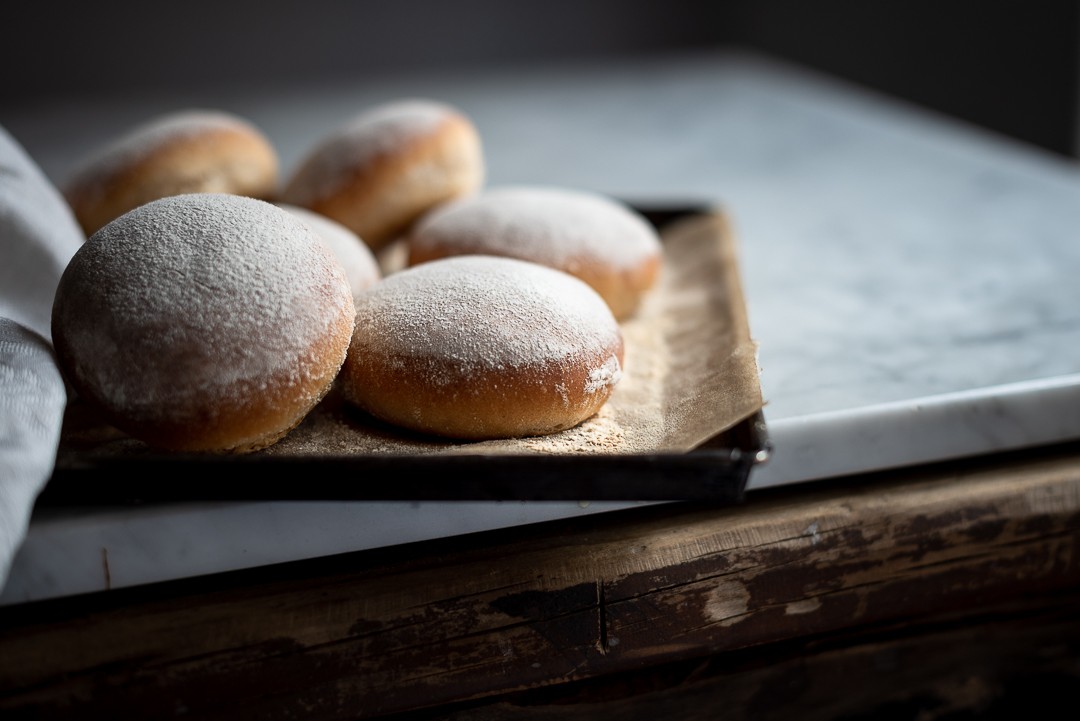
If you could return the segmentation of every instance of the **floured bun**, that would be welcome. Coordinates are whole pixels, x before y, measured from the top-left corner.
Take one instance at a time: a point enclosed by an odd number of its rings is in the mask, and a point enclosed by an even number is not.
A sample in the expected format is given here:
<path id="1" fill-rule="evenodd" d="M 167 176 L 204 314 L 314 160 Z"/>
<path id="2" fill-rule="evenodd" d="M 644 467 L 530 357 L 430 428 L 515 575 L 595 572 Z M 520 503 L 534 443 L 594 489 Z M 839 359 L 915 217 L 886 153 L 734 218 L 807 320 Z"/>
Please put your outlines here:
<path id="1" fill-rule="evenodd" d="M 472 122 L 459 111 L 447 105 L 425 100 L 407 100 L 383 104 L 359 115 L 327 137 L 307 155 L 289 181 L 282 195 L 282 201 L 313 210 L 346 225 L 377 251 L 399 236 L 420 216 L 437 205 L 471 193 L 482 185 L 484 172 L 480 139 Z"/>
<path id="2" fill-rule="evenodd" d="M 349 287 L 339 263 L 306 225 L 284 210 L 262 201 L 224 194 L 188 194 L 153 201 L 122 216 L 95 233 L 75 255 L 61 278 L 53 306 L 52 331 L 59 364 L 74 389 L 117 427 L 155 447 L 181 451 L 242 452 L 270 445 L 299 423 L 329 389 L 344 360 L 353 327 L 354 307 Z"/>
<path id="3" fill-rule="evenodd" d="M 283 203 L 277 205 L 304 221 L 330 249 L 340 262 L 348 280 L 354 296 L 358 296 L 381 279 L 381 270 L 372 252 L 360 237 L 336 221 L 309 210 Z"/>
<path id="4" fill-rule="evenodd" d="M 225 193 L 267 199 L 275 195 L 278 178 L 278 158 L 267 138 L 248 121 L 224 111 L 188 110 L 162 116 L 132 129 L 86 160 L 73 175 L 64 188 L 64 194 L 88 236 L 123 213 L 156 199 L 185 193 Z"/>
<path id="5" fill-rule="evenodd" d="M 640 214 L 613 199 L 589 192 L 549 187 L 509 187 L 489 190 L 435 209 L 418 223 L 409 238 L 409 262 L 412 266 L 449 255 L 484 254 L 517 258 L 556 268 L 582 279 L 602 296 L 618 319 L 625 319 L 634 313 L 645 294 L 656 283 L 662 260 L 662 250 L 657 232 Z"/>
<path id="6" fill-rule="evenodd" d="M 549 434 L 575 426 L 596 413 L 608 399 L 622 375 L 623 341 L 619 327 L 603 300 L 584 283 L 565 273 L 520 260 L 483 256 L 467 256 L 436 261 L 390 275 L 358 301 L 356 328 L 341 378 L 344 397 L 378 418 L 413 431 L 460 439 L 486 439 Z"/>

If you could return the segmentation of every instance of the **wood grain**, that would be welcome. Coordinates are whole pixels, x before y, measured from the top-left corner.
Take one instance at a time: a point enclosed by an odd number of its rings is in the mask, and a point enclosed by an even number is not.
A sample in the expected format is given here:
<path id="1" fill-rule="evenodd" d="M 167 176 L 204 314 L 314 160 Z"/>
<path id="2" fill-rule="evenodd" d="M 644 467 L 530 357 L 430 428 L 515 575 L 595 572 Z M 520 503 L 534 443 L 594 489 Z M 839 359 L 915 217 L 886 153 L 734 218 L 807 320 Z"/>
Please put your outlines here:
<path id="1" fill-rule="evenodd" d="M 843 634 L 723 654 L 517 694 L 453 709 L 434 709 L 421 717 L 430 721 L 588 721 L 604 717 L 630 721 L 726 719 L 730 721 L 798 718 L 802 721 L 909 719 L 932 720 L 1037 718 L 1044 721 L 1075 719 L 1075 689 L 1080 687 L 1080 594 L 1074 593 L 1016 602 L 993 613 L 938 617 L 931 623 L 903 623 L 869 632 Z"/>
<path id="2" fill-rule="evenodd" d="M 942 617 L 956 618 L 1080 585 L 1080 448 L 1050 453 L 1028 454 L 752 496 L 744 506 L 724 508 L 676 504 L 466 538 L 444 549 L 433 543 L 389 553 L 354 554 L 329 561 L 0 610 L 0 714 L 5 718 L 257 718 L 356 719 L 479 700 L 835 634 Z"/>

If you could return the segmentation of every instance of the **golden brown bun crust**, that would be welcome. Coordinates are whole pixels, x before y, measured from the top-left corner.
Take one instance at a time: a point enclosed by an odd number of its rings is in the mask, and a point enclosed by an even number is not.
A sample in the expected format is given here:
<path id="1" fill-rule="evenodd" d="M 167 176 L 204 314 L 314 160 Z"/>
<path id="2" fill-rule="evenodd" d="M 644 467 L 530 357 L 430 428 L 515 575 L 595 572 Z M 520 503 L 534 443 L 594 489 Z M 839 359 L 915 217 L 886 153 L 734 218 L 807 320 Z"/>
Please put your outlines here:
<path id="1" fill-rule="evenodd" d="M 74 389 L 117 427 L 155 447 L 178 451 L 245 452 L 270 445 L 299 423 L 329 389 L 343 362 L 353 328 L 354 310 L 350 289 L 339 264 L 307 226 L 287 212 L 261 201 L 222 193 L 172 196 L 140 207 L 104 227 L 77 252 L 61 278 L 53 308 L 52 330 L 58 363 Z"/>
<path id="2" fill-rule="evenodd" d="M 541 436 L 571 428 L 596 414 L 609 398 L 612 388 L 606 387 L 600 392 L 586 393 L 591 369 L 614 356 L 621 366 L 624 360 L 624 346 L 620 341 L 606 348 L 606 358 L 598 354 L 582 356 L 567 368 L 544 368 L 540 366 L 524 370 L 491 370 L 481 378 L 459 379 L 444 385 L 430 385 L 418 381 L 426 376 L 451 374 L 455 370 L 452 361 L 398 357 L 384 358 L 359 350 L 349 355 L 343 370 L 347 398 L 376 417 L 397 426 L 444 437 L 471 440 Z M 365 388 L 362 394 L 354 389 Z"/>
<path id="3" fill-rule="evenodd" d="M 596 413 L 608 399 L 621 377 L 624 349 L 620 328 L 602 299 L 584 283 L 564 273 L 530 263 L 506 258 L 474 256 L 441 260 L 391 275 L 358 301 L 356 328 L 341 378 L 345 397 L 378 418 L 408 429 L 446 437 L 473 440 L 543 435 L 573 427 Z"/>
<path id="4" fill-rule="evenodd" d="M 573 273 L 596 290 L 606 301 L 617 319 L 624 320 L 633 316 L 648 291 L 656 285 L 662 263 L 660 253 L 644 259 L 633 267 L 616 269 L 595 261 L 579 261 Z"/>
<path id="5" fill-rule="evenodd" d="M 407 230 L 421 216 L 435 206 L 474 192 L 483 183 L 484 169 L 480 138 L 472 122 L 458 111 L 436 103 L 413 101 L 384 105 L 362 115 L 325 140 L 301 164 L 282 192 L 282 201 L 315 211 L 340 222 L 361 237 L 374 250 L 379 250 Z"/>
<path id="6" fill-rule="evenodd" d="M 88 236 L 129 210 L 159 198 L 188 193 L 227 193 L 268 200 L 274 196 L 278 180 L 278 160 L 276 152 L 264 135 L 248 122 L 229 114 L 204 111 L 189 111 L 165 116 L 132 130 L 88 160 L 64 188 L 64 194 Z"/>
<path id="7" fill-rule="evenodd" d="M 587 283 L 605 299 L 617 319 L 624 320 L 634 313 L 647 292 L 657 283 L 662 263 L 662 247 L 656 230 L 634 210 L 603 195 L 562 188 L 521 186 L 490 189 L 433 210 L 416 225 L 408 238 L 409 266 L 455 255 L 486 254 L 527 260 L 570 273 Z"/>

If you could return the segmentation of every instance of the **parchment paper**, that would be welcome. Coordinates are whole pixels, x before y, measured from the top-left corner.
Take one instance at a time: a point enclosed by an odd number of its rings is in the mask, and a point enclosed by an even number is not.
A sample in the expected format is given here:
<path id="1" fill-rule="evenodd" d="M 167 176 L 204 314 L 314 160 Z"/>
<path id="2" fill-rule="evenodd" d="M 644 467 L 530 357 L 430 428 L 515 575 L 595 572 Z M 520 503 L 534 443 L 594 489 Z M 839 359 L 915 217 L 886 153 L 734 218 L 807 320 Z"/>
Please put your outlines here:
<path id="1" fill-rule="evenodd" d="M 623 378 L 602 411 L 578 427 L 546 437 L 478 442 L 449 442 L 418 436 L 387 426 L 345 403 L 335 388 L 301 424 L 277 444 L 258 453 L 274 456 L 459 453 L 505 454 L 510 453 L 635 453 L 690 450 L 748 417 L 763 407 L 755 347 L 750 335 L 738 269 L 735 240 L 725 217 L 719 211 L 678 220 L 663 231 L 664 262 L 660 280 L 634 317 L 622 324 L 626 346 Z M 87 409 L 70 409 L 57 464 L 81 454 L 139 454 L 150 452 L 144 444 L 98 424 L 86 416 Z"/>

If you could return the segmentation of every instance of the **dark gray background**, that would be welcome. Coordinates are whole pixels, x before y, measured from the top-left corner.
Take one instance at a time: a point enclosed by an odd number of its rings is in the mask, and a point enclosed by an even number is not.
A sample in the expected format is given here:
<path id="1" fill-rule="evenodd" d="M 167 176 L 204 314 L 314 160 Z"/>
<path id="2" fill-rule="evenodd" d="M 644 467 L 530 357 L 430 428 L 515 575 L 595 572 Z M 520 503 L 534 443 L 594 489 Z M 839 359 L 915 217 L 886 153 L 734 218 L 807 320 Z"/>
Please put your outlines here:
<path id="1" fill-rule="evenodd" d="M 269 86 L 345 76 L 355 79 L 438 70 L 604 58 L 729 47 L 750 48 L 798 62 L 959 117 L 1062 154 L 1076 156 L 1079 4 L 1073 0 L 990 2 L 971 0 L 838 0 L 628 1 L 604 0 L 466 0 L 459 2 L 310 0 L 306 2 L 181 0 L 174 3 L 121 1 L 107 3 L 20 3 L 5 9 L 0 44 L 2 103 L 10 109 L 59 95 L 124 93 L 214 85 Z"/>

